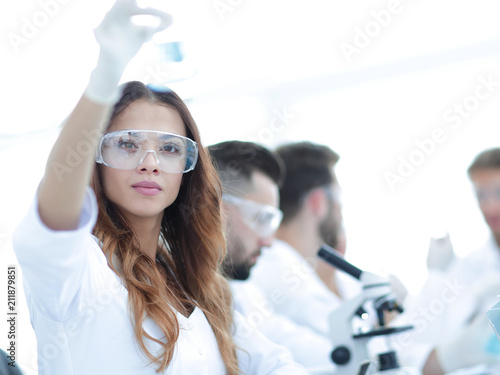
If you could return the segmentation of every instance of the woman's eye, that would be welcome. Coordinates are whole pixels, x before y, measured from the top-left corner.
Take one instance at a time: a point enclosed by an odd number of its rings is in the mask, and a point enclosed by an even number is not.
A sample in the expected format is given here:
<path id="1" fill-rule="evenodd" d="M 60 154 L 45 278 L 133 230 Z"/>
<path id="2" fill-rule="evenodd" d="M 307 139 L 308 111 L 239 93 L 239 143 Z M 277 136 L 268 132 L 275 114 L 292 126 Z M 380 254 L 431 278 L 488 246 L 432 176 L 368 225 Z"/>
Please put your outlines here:
<path id="1" fill-rule="evenodd" d="M 118 144 L 119 147 L 123 149 L 132 150 L 136 149 L 137 147 L 137 146 L 134 142 L 126 141 L 120 141 Z"/>
<path id="2" fill-rule="evenodd" d="M 173 153 L 177 153 L 180 151 L 178 146 L 174 144 L 164 144 L 160 149 L 161 152 Z"/>

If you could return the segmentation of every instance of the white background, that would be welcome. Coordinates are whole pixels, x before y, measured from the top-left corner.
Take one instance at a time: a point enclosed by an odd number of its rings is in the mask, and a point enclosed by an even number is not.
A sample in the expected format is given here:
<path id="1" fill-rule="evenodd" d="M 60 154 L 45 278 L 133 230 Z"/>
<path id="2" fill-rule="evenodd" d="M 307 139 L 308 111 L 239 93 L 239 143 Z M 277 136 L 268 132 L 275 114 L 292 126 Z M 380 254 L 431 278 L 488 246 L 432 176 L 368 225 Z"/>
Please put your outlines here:
<path id="1" fill-rule="evenodd" d="M 417 292 L 426 276 L 425 261 L 429 239 L 433 233 L 449 230 L 457 256 L 463 256 L 485 241 L 488 232 L 477 209 L 465 171 L 476 154 L 486 148 L 500 145 L 500 87 L 492 87 L 488 98 L 473 100 L 481 79 L 500 83 L 500 29 L 498 25 L 499 2 L 492 0 L 458 0 L 344 1 L 184 0 L 180 1 L 161 1 L 162 8 L 174 14 L 175 23 L 166 38 L 181 38 L 190 48 L 189 58 L 199 71 L 194 78 L 171 85 L 189 104 L 206 144 L 232 139 L 257 141 L 270 147 L 289 141 L 308 140 L 326 144 L 342 155 L 336 172 L 343 189 L 344 216 L 348 240 L 348 259 L 360 267 L 376 271 L 385 270 L 398 276 L 412 292 Z M 57 128 L 73 107 L 84 89 L 98 52 L 92 31 L 113 2 L 26 0 L 21 2 L 4 2 L 0 16 L 2 57 L 0 61 L 1 86 L 0 159 L 3 177 L 0 184 L 0 285 L 6 285 L 7 265 L 16 263 L 10 244 L 11 233 L 28 207 L 43 171 L 48 152 L 57 135 Z M 19 294 L 18 360 L 28 374 L 34 374 L 35 343 L 24 298 Z M 163 73 L 152 60 L 152 45 L 145 47 L 130 65 L 123 79 L 151 80 L 151 72 Z M 403 159 L 416 164 L 392 190 L 387 180 L 388 171 L 397 175 Z M 456 103 L 468 108 L 459 126 L 442 118 Z M 440 129 L 442 141 L 422 153 L 418 145 Z M 343 42 L 359 49 L 347 59 L 341 48 Z M 6 314 L 1 313 L 0 332 L 6 332 Z M 0 334 L 0 347 L 6 348 L 6 334 Z M 360 32 L 370 33 L 361 47 Z M 0 302 L 0 312 L 7 309 L 6 302 Z"/>

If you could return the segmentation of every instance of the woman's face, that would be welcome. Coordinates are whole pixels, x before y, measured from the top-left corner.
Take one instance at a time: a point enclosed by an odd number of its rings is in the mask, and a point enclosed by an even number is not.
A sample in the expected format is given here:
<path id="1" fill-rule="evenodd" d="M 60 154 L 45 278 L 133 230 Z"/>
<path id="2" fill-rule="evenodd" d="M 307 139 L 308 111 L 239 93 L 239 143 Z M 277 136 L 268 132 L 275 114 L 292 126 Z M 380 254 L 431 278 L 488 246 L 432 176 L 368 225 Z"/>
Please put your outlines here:
<path id="1" fill-rule="evenodd" d="M 129 216 L 144 218 L 149 217 L 154 217 L 161 219 L 164 209 L 174 202 L 178 194 L 183 176 L 183 173 L 167 173 L 161 169 L 152 153 L 148 153 L 143 162 L 134 169 L 129 170 L 110 168 L 102 164 L 103 188 L 106 196 Z M 129 105 L 121 114 L 116 117 L 107 132 L 130 129 L 139 130 L 153 130 L 173 133 L 182 136 L 186 136 L 185 126 L 178 112 L 173 108 L 158 104 L 151 104 L 146 101 L 140 100 Z M 159 186 L 151 188 L 154 183 Z"/>

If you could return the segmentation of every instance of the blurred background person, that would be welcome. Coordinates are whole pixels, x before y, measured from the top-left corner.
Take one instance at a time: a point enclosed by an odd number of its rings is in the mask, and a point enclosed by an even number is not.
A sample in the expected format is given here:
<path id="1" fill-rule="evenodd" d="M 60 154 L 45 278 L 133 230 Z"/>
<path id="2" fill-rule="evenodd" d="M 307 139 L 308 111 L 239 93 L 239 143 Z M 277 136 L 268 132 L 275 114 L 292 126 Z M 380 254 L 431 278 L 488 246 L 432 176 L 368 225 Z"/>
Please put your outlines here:
<path id="1" fill-rule="evenodd" d="M 283 159 L 285 166 L 285 177 L 280 189 L 280 208 L 283 212 L 283 220 L 276 234 L 276 239 L 270 249 L 265 249 L 261 258 L 252 271 L 250 279 L 263 293 L 268 300 L 278 293 L 281 297 L 280 303 L 275 306 L 278 313 L 286 316 L 297 324 L 308 327 L 318 333 L 328 337 L 333 341 L 342 343 L 343 337 L 331 337 L 335 332 L 335 325 L 331 326 L 330 317 L 344 302 L 357 296 L 361 291 L 361 284 L 351 276 L 335 269 L 316 255 L 322 243 L 345 252 L 345 235 L 342 224 L 340 189 L 335 172 L 335 167 L 339 159 L 339 155 L 327 146 L 305 141 L 283 145 L 277 148 L 276 153 Z M 354 316 L 352 321 L 353 329 L 365 332 L 376 327 L 377 316 L 370 301 L 365 301 L 362 306 L 368 314 L 359 319 Z M 382 348 L 376 345 L 371 348 L 376 351 Z"/>
<path id="2" fill-rule="evenodd" d="M 230 279 L 237 280 L 247 280 L 250 273 L 250 268 L 254 266 L 261 253 L 261 249 L 272 244 L 275 232 L 281 222 L 282 212 L 278 209 L 279 197 L 278 185 L 281 181 L 283 173 L 283 163 L 271 151 L 255 143 L 235 141 L 228 141 L 212 145 L 208 148 L 217 170 L 223 189 L 223 205 L 226 216 L 225 223 L 229 251 L 223 262 L 223 270 Z"/>
<path id="3" fill-rule="evenodd" d="M 308 142 L 300 142 L 280 146 L 275 152 L 283 159 L 285 166 L 285 178 L 280 190 L 280 208 L 283 212 L 283 220 L 276 234 L 277 238 L 270 250 L 264 251 L 259 262 L 254 268 L 250 280 L 260 288 L 266 297 L 271 298 L 278 290 L 282 295 L 282 302 L 275 307 L 277 312 L 286 316 L 298 324 L 306 326 L 325 336 L 329 334 L 328 318 L 331 312 L 341 304 L 343 300 L 358 293 L 360 289 L 358 284 L 347 276 L 344 284 L 330 273 L 328 283 L 323 282 L 316 270 L 320 261 L 316 255 L 322 242 L 336 248 L 338 241 L 337 237 L 341 223 L 341 207 L 338 197 L 340 189 L 333 169 L 340 157 L 329 147 Z"/>
<path id="4" fill-rule="evenodd" d="M 316 267 L 316 271 L 318 275 L 325 285 L 334 293 L 338 296 L 340 296 L 340 293 L 338 289 L 338 285 L 337 278 L 342 276 L 343 272 L 332 266 L 326 262 L 318 262 Z M 345 255 L 347 243 L 345 230 L 342 224 L 340 224 L 337 229 L 335 237 L 336 246 L 332 246 L 342 255 Z"/>
<path id="5" fill-rule="evenodd" d="M 454 256 L 450 235 L 431 240 L 427 262 L 429 277 L 421 292 L 411 304 L 404 318 L 417 323 L 417 329 L 412 339 L 428 348 L 433 348 L 424 366 L 424 374 L 429 375 L 439 374 L 467 368 L 474 374 L 478 371 L 494 371 L 489 373 L 500 373 L 500 345 L 485 315 L 486 311 L 497 302 L 500 289 L 500 148 L 486 149 L 476 156 L 467 171 L 476 196 L 479 208 L 490 231 L 489 239 L 478 249 L 461 258 Z M 416 352 L 412 351 L 412 359 L 416 358 Z"/>
<path id="6" fill-rule="evenodd" d="M 298 325 L 283 315 L 275 313 L 275 308 L 281 301 L 280 294 L 266 299 L 255 286 L 246 281 L 250 276 L 252 267 L 257 263 L 263 247 L 271 246 L 277 229 L 281 221 L 282 213 L 278 208 L 279 198 L 279 187 L 284 176 L 284 166 L 281 158 L 266 148 L 253 142 L 229 141 L 210 145 L 209 149 L 223 187 L 223 210 L 225 214 L 225 228 L 227 240 L 227 255 L 223 262 L 223 270 L 229 279 L 236 310 L 243 314 L 251 325 L 258 329 L 273 341 L 288 348 L 296 361 L 307 367 L 311 374 L 333 374 L 334 366 L 330 358 L 331 346 L 329 338 L 315 332 L 310 328 Z"/>

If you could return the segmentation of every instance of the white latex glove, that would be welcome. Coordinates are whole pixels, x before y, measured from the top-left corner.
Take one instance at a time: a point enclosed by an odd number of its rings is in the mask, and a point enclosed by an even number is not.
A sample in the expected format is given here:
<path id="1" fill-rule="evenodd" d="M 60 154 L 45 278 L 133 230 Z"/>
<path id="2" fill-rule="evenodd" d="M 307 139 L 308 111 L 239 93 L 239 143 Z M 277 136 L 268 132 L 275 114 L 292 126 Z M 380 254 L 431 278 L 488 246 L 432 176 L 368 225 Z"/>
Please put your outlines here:
<path id="1" fill-rule="evenodd" d="M 114 5 L 105 16 L 101 23 L 93 32 L 100 47 L 100 53 L 97 65 L 91 75 L 89 83 L 85 93 L 88 98 L 99 103 L 109 104 L 115 101 L 118 95 L 117 86 L 127 64 L 137 53 L 143 44 L 152 38 L 155 33 L 168 27 L 172 22 L 172 17 L 168 14 L 152 8 L 139 8 L 134 0 L 117 0 Z M 140 26 L 132 22 L 132 17 L 140 15 L 152 16 L 158 18 L 158 26 Z"/>
<path id="2" fill-rule="evenodd" d="M 498 301 L 500 293 L 500 275 L 496 273 L 490 273 L 482 278 L 471 286 L 470 292 L 474 299 L 474 304 L 481 309 L 488 308 L 494 303 Z M 468 292 L 467 290 L 464 292 Z"/>
<path id="3" fill-rule="evenodd" d="M 427 259 L 427 268 L 441 271 L 445 271 L 454 259 L 455 255 L 449 234 L 448 232 L 444 237 L 437 238 L 431 237 L 428 250 Z"/>
<path id="4" fill-rule="evenodd" d="M 396 295 L 397 299 L 398 304 L 403 304 L 408 294 L 408 290 L 406 286 L 398 277 L 393 274 L 388 274 L 389 277 L 391 289 Z"/>
<path id="5" fill-rule="evenodd" d="M 471 285 L 461 288 L 460 293 L 457 298 L 453 303 L 452 311 L 449 312 L 453 315 L 453 319 L 457 324 L 453 325 L 456 327 L 463 327 L 477 315 L 483 314 L 494 304 L 499 300 L 498 296 L 500 293 L 500 274 L 490 272 Z"/>
<path id="6" fill-rule="evenodd" d="M 436 354 L 441 367 L 445 372 L 449 372 L 481 364 L 487 364 L 500 363 L 500 353 L 496 351 L 492 353 L 490 349 L 492 340 L 497 340 L 496 336 L 485 314 L 483 313 L 476 316 L 468 327 L 453 341 L 442 345 L 436 348 Z"/>

